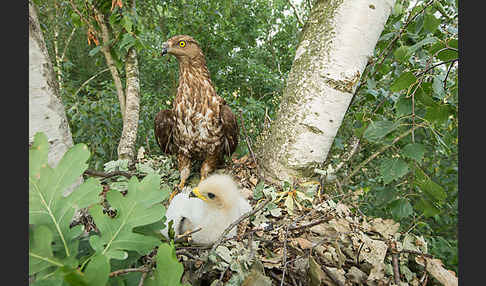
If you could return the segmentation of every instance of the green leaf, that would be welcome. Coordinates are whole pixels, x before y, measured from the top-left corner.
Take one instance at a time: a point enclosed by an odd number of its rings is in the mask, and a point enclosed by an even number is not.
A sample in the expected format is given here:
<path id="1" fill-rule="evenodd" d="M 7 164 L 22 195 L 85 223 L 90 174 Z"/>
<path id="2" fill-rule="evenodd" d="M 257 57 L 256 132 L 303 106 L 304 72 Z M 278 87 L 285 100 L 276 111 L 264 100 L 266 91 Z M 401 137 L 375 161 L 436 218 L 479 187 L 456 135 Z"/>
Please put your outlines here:
<path id="1" fill-rule="evenodd" d="M 288 212 L 292 214 L 294 210 L 294 203 L 293 199 L 291 195 L 288 195 L 285 200 L 284 202 L 284 206 L 285 205 Z"/>
<path id="2" fill-rule="evenodd" d="M 106 285 L 109 278 L 110 269 L 110 265 L 107 257 L 101 254 L 96 254 L 89 262 L 86 268 L 85 273 L 85 279 L 89 285 L 98 285 L 102 286 Z"/>
<path id="3" fill-rule="evenodd" d="M 396 158 L 386 158 L 381 161 L 379 168 L 379 169 L 384 181 L 384 184 L 388 184 L 388 183 L 405 175 L 409 172 L 408 164 L 404 161 L 402 159 Z"/>
<path id="4" fill-rule="evenodd" d="M 370 141 L 376 142 L 378 141 L 398 127 L 398 124 L 394 122 L 388 121 L 378 121 L 376 122 L 371 122 L 363 134 L 364 138 Z"/>
<path id="5" fill-rule="evenodd" d="M 103 214 L 100 204 L 90 208 L 90 212 L 100 231 L 101 236 L 94 236 L 90 237 L 90 243 L 96 251 L 100 251 L 110 259 L 124 259 L 128 256 L 126 252 L 128 250 L 136 251 L 141 254 L 145 254 L 159 244 L 160 240 L 152 236 L 147 236 L 135 233 L 131 230 L 136 227 L 151 224 L 161 220 L 165 213 L 165 208 L 159 203 L 169 196 L 167 191 L 160 191 L 160 175 L 156 174 L 148 174 L 140 183 L 135 176 L 130 179 L 128 187 L 128 191 L 125 197 L 119 192 L 115 190 L 111 190 L 107 192 L 107 200 L 112 207 L 116 209 L 117 213 L 115 219 Z"/>
<path id="6" fill-rule="evenodd" d="M 404 72 L 394 81 L 390 87 L 390 91 L 395 92 L 402 91 L 400 90 L 406 89 L 411 85 L 416 82 L 417 78 L 415 76 L 412 72 Z"/>
<path id="7" fill-rule="evenodd" d="M 392 217 L 393 216 L 396 220 L 400 220 L 409 216 L 413 214 L 413 210 L 412 206 L 408 200 L 403 198 L 396 200 L 390 204 Z"/>
<path id="8" fill-rule="evenodd" d="M 124 15 L 122 21 L 122 25 L 128 33 L 132 33 L 133 27 L 133 23 L 128 14 Z"/>
<path id="9" fill-rule="evenodd" d="M 67 267 L 64 267 L 60 268 L 64 281 L 65 281 L 71 286 L 89 286 L 89 285 L 86 281 L 84 276 L 83 275 L 77 268 Z"/>
<path id="10" fill-rule="evenodd" d="M 175 248 L 172 244 L 170 245 L 165 243 L 160 245 L 157 251 L 156 260 L 156 268 L 153 275 L 145 281 L 147 286 L 173 286 L 181 285 L 180 281 L 184 270 L 183 265 L 178 261 L 176 255 Z"/>
<path id="11" fill-rule="evenodd" d="M 79 241 L 73 239 L 81 234 L 82 229 L 80 225 L 70 228 L 70 223 L 76 209 L 87 207 L 99 201 L 98 194 L 103 190 L 97 179 L 90 179 L 77 187 L 74 191 L 67 195 L 63 195 L 64 191 L 79 179 L 87 166 L 86 162 L 90 154 L 85 144 L 78 144 L 67 151 L 54 169 L 47 165 L 47 142 L 44 135 L 36 135 L 34 144 L 29 151 L 29 224 L 38 225 L 43 225 L 49 229 L 52 236 L 51 241 L 56 242 L 60 257 L 65 257 L 63 264 L 68 265 L 75 263 L 73 260 L 78 250 Z M 35 236 L 32 245 L 44 244 L 46 241 L 34 241 L 40 237 Z M 31 254 L 28 259 L 35 259 Z"/>
<path id="12" fill-rule="evenodd" d="M 29 233 L 29 275 L 37 273 L 49 267 L 54 266 L 63 266 L 63 264 L 54 258 L 51 245 L 53 240 L 53 235 L 50 229 L 42 224 L 38 226 L 34 226 L 34 230 Z"/>
<path id="13" fill-rule="evenodd" d="M 132 230 L 136 233 L 142 234 L 144 235 L 153 236 L 157 238 L 161 239 L 164 237 L 160 232 L 160 230 L 166 227 L 164 220 L 160 220 L 154 223 L 142 226 L 136 227 Z"/>
<path id="14" fill-rule="evenodd" d="M 437 28 L 440 23 L 440 22 L 434 15 L 430 13 L 426 13 L 424 17 L 424 29 L 426 32 L 433 33 Z"/>
<path id="15" fill-rule="evenodd" d="M 388 187 L 383 187 L 379 186 L 381 187 L 376 187 L 376 189 L 374 191 L 376 197 L 376 201 L 377 205 L 381 205 L 388 204 L 388 203 L 396 198 L 396 190 Z"/>
<path id="16" fill-rule="evenodd" d="M 410 52 L 413 53 L 422 48 L 423 46 L 431 44 L 435 44 L 435 43 L 439 42 L 439 40 L 438 38 L 433 36 L 430 36 L 422 40 L 410 47 Z"/>
<path id="17" fill-rule="evenodd" d="M 421 87 L 418 88 L 416 93 L 415 96 L 415 97 L 417 100 L 418 101 L 426 106 L 431 107 L 436 105 L 436 103 L 432 97 L 427 94 L 424 90 L 424 85 L 427 83 L 423 83 Z"/>
<path id="18" fill-rule="evenodd" d="M 414 207 L 418 210 L 423 212 L 424 217 L 432 217 L 438 214 L 440 214 L 440 209 L 435 206 L 430 202 L 427 200 L 423 198 L 419 198 L 421 199 L 416 203 L 415 202 Z"/>
<path id="19" fill-rule="evenodd" d="M 430 178 L 423 181 L 419 181 L 416 183 L 419 188 L 431 197 L 438 201 L 439 202 L 443 202 L 446 198 L 447 196 L 445 190 L 438 184 L 433 181 Z"/>
<path id="20" fill-rule="evenodd" d="M 124 34 L 121 41 L 119 45 L 120 49 L 121 50 L 125 49 L 127 51 L 130 47 L 134 46 L 136 40 L 131 34 L 125 33 L 127 34 Z"/>
<path id="21" fill-rule="evenodd" d="M 73 25 L 77 27 L 81 27 L 82 25 L 80 17 L 77 13 L 73 11 L 72 13 L 71 11 L 70 17 L 73 24 Z"/>
<path id="22" fill-rule="evenodd" d="M 411 52 L 410 48 L 407 46 L 402 46 L 395 50 L 394 55 L 395 59 L 400 62 L 403 63 L 407 61 L 410 57 L 412 53 Z"/>
<path id="23" fill-rule="evenodd" d="M 412 112 L 412 102 L 411 98 L 402 97 L 396 102 L 395 106 L 397 115 L 399 117 L 411 114 Z"/>
<path id="24" fill-rule="evenodd" d="M 88 56 L 93 56 L 99 52 L 101 48 L 101 45 L 99 45 L 97 46 L 91 50 L 90 50 L 88 54 L 90 55 Z"/>
<path id="25" fill-rule="evenodd" d="M 435 76 L 433 81 L 432 86 L 434 93 L 435 97 L 439 99 L 443 99 L 446 95 L 443 85 L 443 81 L 437 76 Z"/>
<path id="26" fill-rule="evenodd" d="M 402 155 L 409 158 L 416 160 L 418 163 L 422 159 L 424 155 L 426 150 L 424 145 L 417 143 L 411 143 L 407 145 L 402 149 Z"/>
<path id="27" fill-rule="evenodd" d="M 428 107 L 426 109 L 426 113 L 424 117 L 427 120 L 433 123 L 440 124 L 446 123 L 447 120 L 450 114 L 447 106 L 439 104 L 435 104 L 434 106 Z"/>
<path id="28" fill-rule="evenodd" d="M 253 192 L 253 198 L 257 200 L 258 200 L 264 197 L 263 188 L 264 190 L 264 182 L 262 181 L 260 181 L 255 188 Z"/>
<path id="29" fill-rule="evenodd" d="M 402 14 L 403 12 L 403 5 L 401 3 L 397 2 L 396 2 L 394 7 L 393 10 L 393 16 L 398 16 Z"/>
<path id="30" fill-rule="evenodd" d="M 430 179 L 425 173 L 421 169 L 417 169 L 416 173 L 416 177 L 415 184 L 427 195 L 436 202 L 440 203 L 444 202 L 447 196 L 446 192 L 445 191 L 441 186 Z"/>

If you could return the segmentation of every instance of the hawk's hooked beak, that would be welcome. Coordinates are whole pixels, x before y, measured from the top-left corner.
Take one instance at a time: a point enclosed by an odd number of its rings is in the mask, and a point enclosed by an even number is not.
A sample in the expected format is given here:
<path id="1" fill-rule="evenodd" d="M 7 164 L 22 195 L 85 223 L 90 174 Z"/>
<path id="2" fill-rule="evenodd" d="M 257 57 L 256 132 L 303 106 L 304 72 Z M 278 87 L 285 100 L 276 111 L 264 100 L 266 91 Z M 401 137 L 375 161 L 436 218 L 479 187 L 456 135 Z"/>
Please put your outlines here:
<path id="1" fill-rule="evenodd" d="M 162 47 L 162 51 L 161 56 L 165 56 L 163 55 L 167 54 L 168 50 L 168 43 L 166 42 L 164 43 L 163 43 Z"/>
<path id="2" fill-rule="evenodd" d="M 189 197 L 196 197 L 204 201 L 208 201 L 208 200 L 205 196 L 200 193 L 197 187 L 192 190 L 192 191 L 189 195 Z"/>

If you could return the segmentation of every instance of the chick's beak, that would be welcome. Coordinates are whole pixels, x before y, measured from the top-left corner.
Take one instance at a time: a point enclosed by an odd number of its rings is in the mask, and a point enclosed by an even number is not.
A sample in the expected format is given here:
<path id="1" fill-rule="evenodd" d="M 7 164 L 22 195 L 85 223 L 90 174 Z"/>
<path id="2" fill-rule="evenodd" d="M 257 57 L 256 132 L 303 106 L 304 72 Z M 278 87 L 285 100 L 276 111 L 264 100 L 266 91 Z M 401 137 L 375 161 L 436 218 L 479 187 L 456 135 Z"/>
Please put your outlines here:
<path id="1" fill-rule="evenodd" d="M 162 49 L 161 56 L 165 56 L 163 55 L 167 54 L 168 50 L 168 43 L 166 42 L 162 44 Z"/>
<path id="2" fill-rule="evenodd" d="M 205 196 L 200 193 L 198 188 L 197 187 L 192 190 L 192 191 L 189 195 L 189 197 L 196 197 L 204 201 L 208 201 L 208 200 Z"/>

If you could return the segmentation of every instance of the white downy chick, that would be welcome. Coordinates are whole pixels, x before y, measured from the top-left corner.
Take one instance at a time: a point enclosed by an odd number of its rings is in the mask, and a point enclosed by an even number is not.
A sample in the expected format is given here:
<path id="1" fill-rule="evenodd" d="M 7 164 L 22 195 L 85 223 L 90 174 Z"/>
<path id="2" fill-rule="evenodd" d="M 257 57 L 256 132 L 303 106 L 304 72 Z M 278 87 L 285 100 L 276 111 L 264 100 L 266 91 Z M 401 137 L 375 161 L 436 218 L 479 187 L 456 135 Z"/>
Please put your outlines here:
<path id="1" fill-rule="evenodd" d="M 175 231 L 176 235 L 201 227 L 201 230 L 192 234 L 192 238 L 195 243 L 202 244 L 210 244 L 216 241 L 227 227 L 245 213 L 251 210 L 251 207 L 247 201 L 241 194 L 236 184 L 229 175 L 217 174 L 213 174 L 204 180 L 190 193 L 186 191 L 175 196 L 168 207 L 166 214 L 167 219 L 166 226 L 170 220 L 174 221 L 173 227 Z M 236 226 L 228 233 L 227 237 L 231 237 L 236 235 Z M 167 227 L 160 231 L 167 238 Z"/>

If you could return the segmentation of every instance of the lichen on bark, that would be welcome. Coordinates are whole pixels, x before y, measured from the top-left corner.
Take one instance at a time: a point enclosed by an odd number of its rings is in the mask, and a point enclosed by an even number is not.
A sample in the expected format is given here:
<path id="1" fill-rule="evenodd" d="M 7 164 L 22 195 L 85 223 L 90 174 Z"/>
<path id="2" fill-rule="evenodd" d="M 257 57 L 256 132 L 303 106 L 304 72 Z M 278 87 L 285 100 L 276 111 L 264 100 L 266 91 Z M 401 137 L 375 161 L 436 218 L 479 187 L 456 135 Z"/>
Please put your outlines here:
<path id="1" fill-rule="evenodd" d="M 264 130 L 257 140 L 255 150 L 261 167 L 268 176 L 283 180 L 293 180 L 297 177 L 310 177 L 316 167 L 324 162 L 335 135 L 340 125 L 364 68 L 364 63 L 372 51 L 391 9 L 390 0 L 380 0 L 374 4 L 377 8 L 370 14 L 369 3 L 364 0 L 322 0 L 315 2 L 307 22 L 304 27 L 291 70 L 288 77 L 276 118 L 268 129 Z"/>

